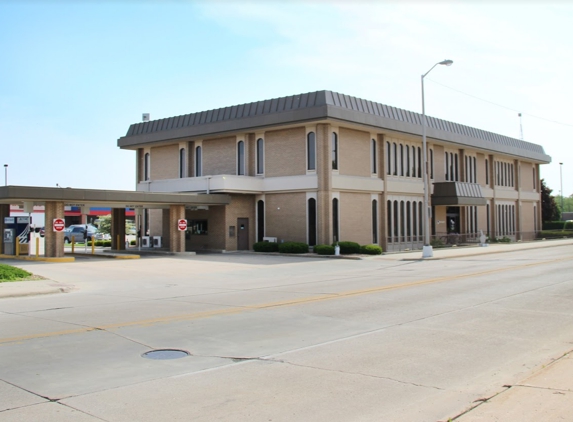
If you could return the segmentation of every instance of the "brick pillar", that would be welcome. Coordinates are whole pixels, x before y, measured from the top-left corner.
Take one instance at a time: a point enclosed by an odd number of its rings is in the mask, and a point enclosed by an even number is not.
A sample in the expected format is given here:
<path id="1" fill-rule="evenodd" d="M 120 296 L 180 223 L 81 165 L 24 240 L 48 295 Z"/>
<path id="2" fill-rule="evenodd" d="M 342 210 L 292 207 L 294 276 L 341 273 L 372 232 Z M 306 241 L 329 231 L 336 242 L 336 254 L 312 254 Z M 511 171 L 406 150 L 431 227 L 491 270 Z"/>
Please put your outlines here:
<path id="1" fill-rule="evenodd" d="M 387 150 L 385 142 L 384 135 L 380 134 L 377 136 L 379 148 L 379 176 L 384 182 L 383 190 L 379 195 L 379 208 L 378 213 L 380 217 L 379 230 L 379 245 L 382 247 L 383 251 L 387 251 L 388 246 L 387 241 L 388 237 L 387 228 L 387 221 L 388 217 L 387 212 L 387 196 L 386 187 L 387 179 L 386 181 L 387 173 Z"/>
<path id="2" fill-rule="evenodd" d="M 125 230 L 125 208 L 113 208 L 112 211 L 111 232 L 112 240 L 112 249 L 117 250 L 125 250 L 126 231 Z M 119 244 L 118 241 L 118 235 L 119 237 Z"/>
<path id="3" fill-rule="evenodd" d="M 170 252 L 185 252 L 185 231 L 178 231 L 177 221 L 180 219 L 185 219 L 185 205 L 170 205 L 169 214 L 169 242 Z"/>
<path id="4" fill-rule="evenodd" d="M 255 154 L 256 150 L 256 142 L 254 133 L 248 133 L 245 137 L 245 145 L 246 149 L 245 153 L 246 161 L 246 170 L 245 174 L 249 176 L 256 176 L 256 164 L 255 160 L 256 160 Z"/>
<path id="5" fill-rule="evenodd" d="M 331 244 L 333 240 L 332 215 L 332 186 L 331 127 L 327 124 L 317 124 L 317 175 L 318 181 L 317 204 L 317 218 L 318 222 L 317 227 L 318 231 L 317 244 Z"/>
<path id="6" fill-rule="evenodd" d="M 53 220 L 60 217 L 63 221 L 65 217 L 64 208 L 64 202 L 59 202 L 50 201 L 45 203 L 45 257 L 64 257 L 64 232 L 53 232 Z"/>

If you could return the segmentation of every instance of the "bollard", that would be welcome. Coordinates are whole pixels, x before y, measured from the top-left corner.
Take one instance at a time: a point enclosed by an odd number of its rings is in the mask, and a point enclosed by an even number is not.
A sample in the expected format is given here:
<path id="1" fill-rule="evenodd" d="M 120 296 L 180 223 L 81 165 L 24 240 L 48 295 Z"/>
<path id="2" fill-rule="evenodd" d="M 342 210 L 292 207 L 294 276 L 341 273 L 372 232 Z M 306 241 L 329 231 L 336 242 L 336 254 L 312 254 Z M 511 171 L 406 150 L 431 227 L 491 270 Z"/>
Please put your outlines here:
<path id="1" fill-rule="evenodd" d="M 119 244 L 120 240 L 120 235 L 117 235 L 116 238 L 116 250 L 119 250 L 120 249 L 120 245 L 119 247 L 120 243 Z"/>
<path id="2" fill-rule="evenodd" d="M 15 241 L 16 245 L 15 245 L 16 247 L 16 256 L 18 257 L 20 254 L 20 241 L 18 236 L 16 236 L 16 243 Z"/>
<path id="3" fill-rule="evenodd" d="M 39 256 L 40 239 L 39 237 L 36 237 L 36 258 L 40 257 Z"/>
<path id="4" fill-rule="evenodd" d="M 75 236 L 72 236 L 71 239 L 71 253 L 73 254 L 75 250 Z"/>
<path id="5" fill-rule="evenodd" d="M 95 254 L 95 240 L 93 235 L 91 241 L 91 249 L 92 251 L 91 250 L 92 255 Z"/>

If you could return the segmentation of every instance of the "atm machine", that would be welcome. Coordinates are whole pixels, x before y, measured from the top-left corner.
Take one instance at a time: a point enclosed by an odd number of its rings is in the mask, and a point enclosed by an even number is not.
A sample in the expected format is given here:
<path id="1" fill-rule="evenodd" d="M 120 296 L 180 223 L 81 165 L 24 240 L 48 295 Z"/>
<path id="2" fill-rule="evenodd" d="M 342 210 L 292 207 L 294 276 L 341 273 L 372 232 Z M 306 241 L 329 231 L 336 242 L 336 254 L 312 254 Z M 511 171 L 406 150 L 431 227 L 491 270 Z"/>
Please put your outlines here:
<path id="1" fill-rule="evenodd" d="M 4 229 L 3 238 L 4 249 L 3 253 L 6 255 L 15 255 L 15 231 L 17 231 L 13 228 L 6 228 L 8 229 Z"/>

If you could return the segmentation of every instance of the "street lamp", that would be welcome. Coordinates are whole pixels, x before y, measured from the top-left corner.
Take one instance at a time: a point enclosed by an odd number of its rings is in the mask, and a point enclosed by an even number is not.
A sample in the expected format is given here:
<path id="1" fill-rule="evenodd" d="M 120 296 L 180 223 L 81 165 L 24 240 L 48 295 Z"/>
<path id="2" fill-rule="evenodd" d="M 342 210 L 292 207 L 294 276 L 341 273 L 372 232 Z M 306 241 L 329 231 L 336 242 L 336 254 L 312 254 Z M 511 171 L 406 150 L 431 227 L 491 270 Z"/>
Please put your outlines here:
<path id="1" fill-rule="evenodd" d="M 564 163 L 560 162 L 560 182 L 561 200 L 561 218 L 563 221 L 564 203 L 563 189 L 562 178 L 562 168 L 563 164 Z"/>
<path id="2" fill-rule="evenodd" d="M 427 152 L 426 129 L 426 120 L 424 94 L 424 78 L 438 65 L 452 66 L 453 62 L 452 60 L 444 60 L 437 63 L 424 74 L 421 77 L 422 103 L 422 116 L 423 156 L 424 168 L 423 173 L 424 195 L 423 207 L 425 213 L 422 217 L 424 240 L 422 258 L 429 258 L 433 256 L 433 250 L 430 244 L 429 223 L 430 216 L 429 197 L 429 185 Z"/>
<path id="3" fill-rule="evenodd" d="M 8 164 L 4 164 L 5 172 L 5 186 L 7 186 L 7 172 Z"/>

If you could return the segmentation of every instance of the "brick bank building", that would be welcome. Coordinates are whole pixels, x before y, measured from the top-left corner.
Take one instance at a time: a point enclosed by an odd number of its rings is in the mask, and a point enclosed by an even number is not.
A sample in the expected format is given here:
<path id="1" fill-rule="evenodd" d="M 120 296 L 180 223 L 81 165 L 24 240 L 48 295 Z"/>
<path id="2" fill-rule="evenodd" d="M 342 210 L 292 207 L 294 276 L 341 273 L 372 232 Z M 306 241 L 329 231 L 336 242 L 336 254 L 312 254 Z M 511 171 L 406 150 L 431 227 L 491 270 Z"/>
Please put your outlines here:
<path id="1" fill-rule="evenodd" d="M 231 199 L 227 205 L 186 207 L 184 215 L 188 222 L 185 250 L 249 250 L 255 242 L 268 238 L 317 244 L 330 244 L 338 240 L 380 245 L 385 250 L 421 249 L 423 244 L 422 221 L 423 185 L 422 115 L 330 91 L 319 91 L 134 124 L 118 142 L 119 148 L 136 151 L 137 192 L 225 194 Z M 551 161 L 542 146 L 427 116 L 427 151 L 431 209 L 430 234 L 437 241 L 463 243 L 477 242 L 481 231 L 492 237 L 507 237 L 513 240 L 531 240 L 541 228 L 540 165 Z M 141 214 L 141 228 L 152 236 L 161 236 L 170 230 L 166 210 L 149 209 Z"/>

